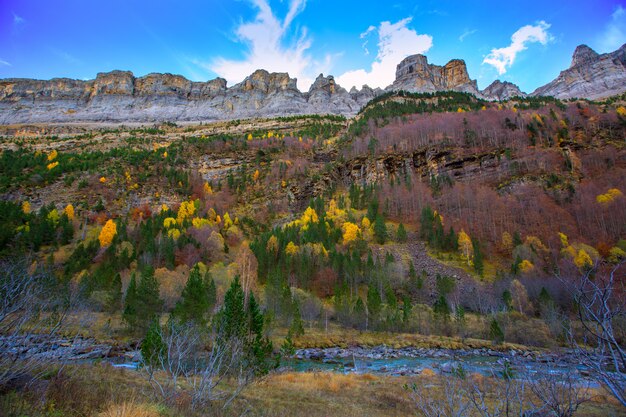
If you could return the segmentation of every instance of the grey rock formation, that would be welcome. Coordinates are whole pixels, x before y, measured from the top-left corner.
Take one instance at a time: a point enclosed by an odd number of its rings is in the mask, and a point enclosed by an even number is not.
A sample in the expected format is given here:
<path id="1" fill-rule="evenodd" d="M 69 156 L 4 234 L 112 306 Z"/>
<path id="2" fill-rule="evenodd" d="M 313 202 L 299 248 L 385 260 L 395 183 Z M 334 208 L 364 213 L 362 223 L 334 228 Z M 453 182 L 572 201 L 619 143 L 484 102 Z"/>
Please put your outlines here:
<path id="1" fill-rule="evenodd" d="M 449 61 L 446 65 L 440 66 L 428 63 L 427 57 L 420 54 L 407 57 L 397 66 L 396 73 L 396 78 L 393 84 L 387 88 L 388 91 L 395 90 L 403 90 L 411 92 L 427 92 L 446 91 L 450 90 L 455 91 L 466 92 L 480 96 L 476 81 L 469 78 L 465 62 L 457 59 Z"/>
<path id="2" fill-rule="evenodd" d="M 307 94 L 297 90 L 296 81 L 285 73 L 270 73 L 264 70 L 257 70 L 240 83 L 228 88 L 224 79 L 219 78 L 206 82 L 193 82 L 179 75 L 165 74 L 151 74 L 136 78 L 131 72 L 119 71 L 98 74 L 96 79 L 87 81 L 67 79 L 54 79 L 46 81 L 26 79 L 0 79 L 0 124 L 63 122 L 149 122 L 217 120 L 299 114 L 342 114 L 348 116 L 354 116 L 361 107 L 381 92 L 367 87 L 349 93 L 336 84 L 333 77 L 320 75 Z"/>
<path id="3" fill-rule="evenodd" d="M 560 99 L 575 98 L 599 99 L 626 92 L 626 44 L 612 53 L 599 54 L 585 45 L 578 46 L 573 55 L 571 66 L 567 69 L 561 72 L 555 80 L 539 88 L 532 93 L 533 96 L 553 96 Z"/>
<path id="4" fill-rule="evenodd" d="M 480 93 L 486 98 L 490 100 L 504 101 L 514 97 L 524 97 L 527 95 L 521 91 L 518 86 L 514 84 L 507 81 L 502 82 L 498 80 L 496 80 Z"/>

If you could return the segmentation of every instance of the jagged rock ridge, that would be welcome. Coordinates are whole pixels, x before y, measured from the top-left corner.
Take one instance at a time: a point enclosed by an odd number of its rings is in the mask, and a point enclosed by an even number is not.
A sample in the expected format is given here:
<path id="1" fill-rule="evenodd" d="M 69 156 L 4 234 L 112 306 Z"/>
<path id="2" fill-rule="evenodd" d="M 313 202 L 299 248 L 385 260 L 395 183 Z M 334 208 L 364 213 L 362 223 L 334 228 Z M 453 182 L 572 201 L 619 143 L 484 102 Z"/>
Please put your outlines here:
<path id="1" fill-rule="evenodd" d="M 599 54 L 585 44 L 577 47 L 573 55 L 571 66 L 567 69 L 561 72 L 555 80 L 539 88 L 532 93 L 533 96 L 553 96 L 560 99 L 575 98 L 599 99 L 626 92 L 626 44 L 614 52 L 603 54 Z"/>

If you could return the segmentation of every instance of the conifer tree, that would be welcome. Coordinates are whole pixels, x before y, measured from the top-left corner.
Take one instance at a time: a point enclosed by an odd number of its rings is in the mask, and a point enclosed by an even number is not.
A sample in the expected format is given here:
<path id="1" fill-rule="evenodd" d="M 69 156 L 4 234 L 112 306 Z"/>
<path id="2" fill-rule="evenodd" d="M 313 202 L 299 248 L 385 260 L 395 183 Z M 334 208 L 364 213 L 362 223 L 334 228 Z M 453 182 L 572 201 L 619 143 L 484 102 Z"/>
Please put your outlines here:
<path id="1" fill-rule="evenodd" d="M 397 241 L 401 243 L 403 243 L 407 241 L 407 233 L 405 228 L 403 224 L 401 223 L 400 223 L 397 230 L 396 237 Z"/>
<path id="2" fill-rule="evenodd" d="M 289 330 L 294 337 L 302 336 L 304 333 L 304 329 L 300 310 L 299 301 L 294 296 L 293 305 L 293 318 Z"/>
<path id="3" fill-rule="evenodd" d="M 125 301 L 124 311 L 122 316 L 124 321 L 132 328 L 136 327 L 137 317 L 137 290 L 136 277 L 134 273 L 133 273 L 128 287 L 126 292 Z"/>
<path id="4" fill-rule="evenodd" d="M 477 239 L 472 239 L 473 253 L 473 260 L 474 270 L 481 276 L 483 275 L 484 269 L 483 257 L 480 245 Z"/>
<path id="5" fill-rule="evenodd" d="M 136 297 L 137 325 L 140 329 L 145 329 L 159 314 L 162 308 L 163 302 L 160 298 L 159 289 L 159 284 L 155 277 L 153 268 L 147 265 L 142 273 L 140 281 L 137 287 Z"/>
<path id="6" fill-rule="evenodd" d="M 205 286 L 206 292 L 206 296 L 208 303 L 208 311 L 210 315 L 213 311 L 217 301 L 217 292 L 215 282 L 213 278 L 209 272 L 207 272 L 204 279 Z"/>
<path id="7" fill-rule="evenodd" d="M 121 305 L 122 297 L 122 283 L 120 274 L 116 273 L 111 284 L 111 288 L 109 290 L 107 298 L 107 308 L 110 312 L 114 312 L 120 309 Z"/>
<path id="8" fill-rule="evenodd" d="M 166 352 L 166 347 L 161 334 L 162 330 L 160 325 L 158 319 L 154 319 L 150 325 L 146 334 L 141 344 L 141 354 L 145 364 L 149 366 L 158 366 L 163 356 Z"/>
<path id="9" fill-rule="evenodd" d="M 376 240 L 379 244 L 384 244 L 387 238 L 387 230 L 383 216 L 379 214 L 376 216 L 374 224 L 374 233 Z"/>
<path id="10" fill-rule="evenodd" d="M 173 313 L 176 318 L 183 322 L 195 322 L 199 324 L 205 324 L 208 318 L 209 306 L 208 291 L 202 278 L 197 264 L 190 272 L 186 285 L 182 292 L 181 299 L 177 302 Z"/>
<path id="11" fill-rule="evenodd" d="M 499 325 L 497 321 L 494 316 L 490 324 L 490 328 L 489 333 L 490 337 L 495 344 L 501 344 L 504 340 L 504 334 Z"/>
<path id="12" fill-rule="evenodd" d="M 379 315 L 381 309 L 382 301 L 381 296 L 376 285 L 372 283 L 368 286 L 367 301 L 367 306 L 368 314 L 372 322 L 376 321 Z"/>

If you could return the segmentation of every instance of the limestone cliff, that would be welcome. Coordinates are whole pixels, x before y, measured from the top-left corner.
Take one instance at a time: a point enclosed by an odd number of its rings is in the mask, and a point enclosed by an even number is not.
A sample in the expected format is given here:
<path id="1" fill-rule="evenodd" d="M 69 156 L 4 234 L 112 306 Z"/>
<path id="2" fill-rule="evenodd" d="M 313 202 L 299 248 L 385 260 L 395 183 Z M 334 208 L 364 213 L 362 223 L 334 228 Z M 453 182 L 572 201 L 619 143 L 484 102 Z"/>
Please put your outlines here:
<path id="1" fill-rule="evenodd" d="M 514 97 L 524 97 L 527 95 L 521 91 L 518 86 L 514 84 L 507 81 L 502 82 L 498 80 L 496 80 L 486 88 L 480 92 L 481 94 L 488 99 L 502 101 L 510 99 Z"/>
<path id="2" fill-rule="evenodd" d="M 577 98 L 598 99 L 626 92 L 626 44 L 614 52 L 603 54 L 599 54 L 586 45 L 581 45 L 577 47 L 573 55 L 572 62 L 569 68 L 561 72 L 556 79 L 534 91 L 531 95 L 538 96 L 552 96 L 562 99 L 577 97 Z"/>
<path id="3" fill-rule="evenodd" d="M 468 74 L 465 62 L 463 60 L 455 59 L 450 61 L 444 66 L 429 64 L 426 56 L 419 54 L 407 57 L 397 66 L 396 73 L 396 78 L 393 84 L 386 89 L 389 90 L 403 90 L 411 92 L 431 92 L 452 90 L 471 93 L 480 96 L 480 93 L 475 80 L 471 80 Z"/>

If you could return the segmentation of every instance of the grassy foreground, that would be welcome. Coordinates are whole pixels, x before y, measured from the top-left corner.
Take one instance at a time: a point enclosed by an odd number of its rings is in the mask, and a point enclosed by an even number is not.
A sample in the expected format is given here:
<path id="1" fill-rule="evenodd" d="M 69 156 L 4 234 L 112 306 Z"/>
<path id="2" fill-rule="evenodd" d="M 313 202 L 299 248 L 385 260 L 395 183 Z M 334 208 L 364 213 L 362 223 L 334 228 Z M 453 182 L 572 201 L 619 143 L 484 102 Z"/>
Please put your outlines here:
<path id="1" fill-rule="evenodd" d="M 418 377 L 389 377 L 366 374 L 358 375 L 348 375 L 333 373 L 273 373 L 247 387 L 235 401 L 225 411 L 218 402 L 214 408 L 195 413 L 188 408 L 188 399 L 184 394 L 178 397 L 175 404 L 163 405 L 158 403 L 148 382 L 137 372 L 97 364 L 66 367 L 61 371 L 56 370 L 47 374 L 43 380 L 28 388 L 0 395 L 0 415 L 8 417 L 17 416 L 55 417 L 70 416 L 126 417 L 233 416 L 237 415 L 266 416 L 393 416 L 420 415 L 411 397 L 403 387 L 407 384 L 415 383 L 428 389 L 433 398 L 443 401 L 444 391 L 440 389 L 441 377 L 427 369 Z M 592 399 L 581 407 L 576 415 L 585 416 L 620 416 L 625 414 L 611 397 L 598 390 L 591 390 Z M 467 378 L 483 378 L 470 374 Z"/>

